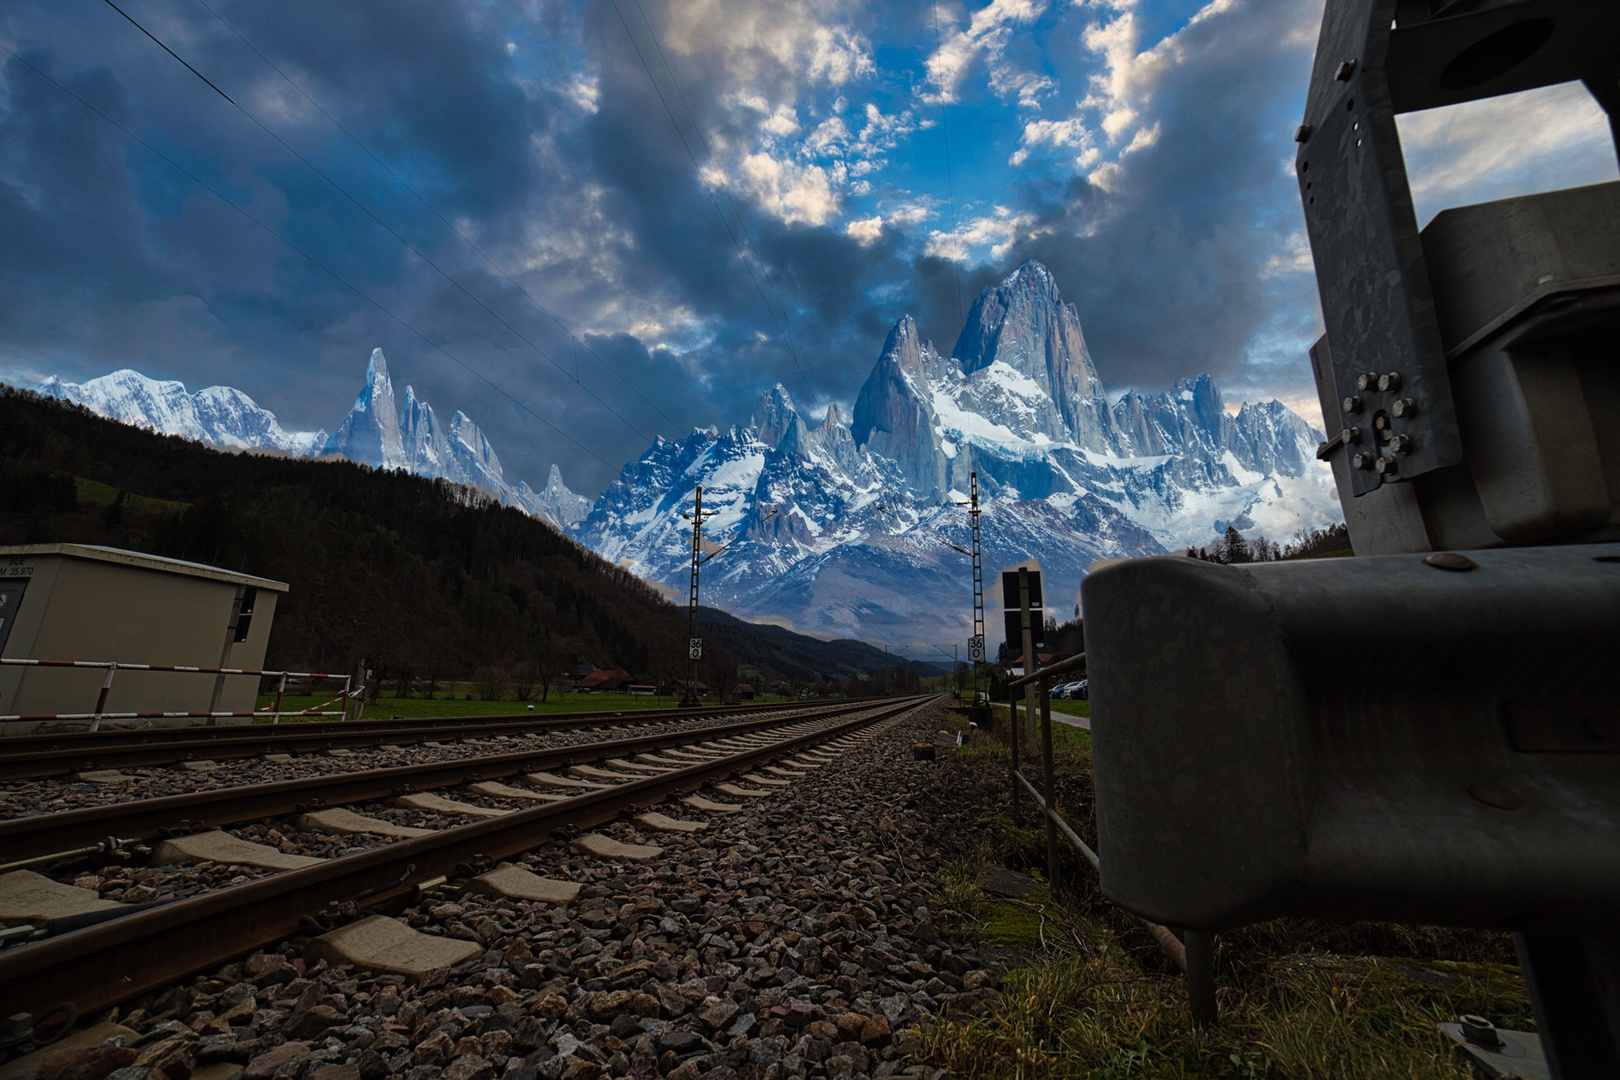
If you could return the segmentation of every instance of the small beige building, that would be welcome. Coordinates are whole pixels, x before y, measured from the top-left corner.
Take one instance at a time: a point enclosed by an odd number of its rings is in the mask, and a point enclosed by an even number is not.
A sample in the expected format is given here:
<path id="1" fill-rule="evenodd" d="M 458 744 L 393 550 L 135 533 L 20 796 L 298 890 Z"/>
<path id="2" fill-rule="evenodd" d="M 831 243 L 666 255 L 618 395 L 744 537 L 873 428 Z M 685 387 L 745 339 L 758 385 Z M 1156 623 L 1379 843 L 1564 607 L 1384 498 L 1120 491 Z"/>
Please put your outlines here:
<path id="1" fill-rule="evenodd" d="M 105 547 L 71 544 L 0 546 L 0 657 L 254 669 L 262 668 L 277 602 L 287 584 L 205 565 Z M 114 677 L 105 707 L 106 712 L 157 712 L 252 711 L 256 700 L 259 677 L 119 670 Z M 107 674 L 104 669 L 0 665 L 0 718 L 94 712 Z M 32 731 L 38 722 L 0 721 L 4 731 Z"/>

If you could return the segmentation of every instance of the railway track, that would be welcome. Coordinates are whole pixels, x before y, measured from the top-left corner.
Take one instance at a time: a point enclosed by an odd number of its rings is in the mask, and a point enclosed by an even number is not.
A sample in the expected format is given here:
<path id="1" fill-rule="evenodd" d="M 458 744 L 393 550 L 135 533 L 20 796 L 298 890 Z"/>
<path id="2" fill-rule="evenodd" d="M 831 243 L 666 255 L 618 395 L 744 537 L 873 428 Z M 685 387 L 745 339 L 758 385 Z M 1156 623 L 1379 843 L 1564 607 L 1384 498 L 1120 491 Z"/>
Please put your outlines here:
<path id="1" fill-rule="evenodd" d="M 190 760 L 237 759 L 271 753 L 315 753 L 335 750 L 566 731 L 611 726 L 664 724 L 713 717 L 786 714 L 807 708 L 802 702 L 766 705 L 712 706 L 697 709 L 600 711 L 537 715 L 478 716 L 438 719 L 331 722 L 292 722 L 275 725 L 188 726 L 6 736 L 0 742 L 0 781 L 47 778 L 79 772 L 173 764 Z"/>
<path id="2" fill-rule="evenodd" d="M 150 839 L 177 827 L 190 829 L 256 820 L 460 784 L 489 785 L 492 777 L 524 776 L 530 787 L 503 790 L 541 803 L 529 809 L 481 810 L 491 816 L 180 900 L 45 925 L 62 933 L 0 951 L 0 1009 L 6 1015 L 72 1001 L 82 1013 L 114 1004 L 288 937 L 317 917 L 343 921 L 365 910 L 413 897 L 449 877 L 477 877 L 480 869 L 630 813 L 639 813 L 710 784 L 787 759 L 791 767 L 770 776 L 754 771 L 751 789 L 728 786 L 719 790 L 746 801 L 830 760 L 815 747 L 847 748 L 880 724 L 903 717 L 927 698 L 880 704 L 843 705 L 808 716 L 757 718 L 708 728 L 416 766 L 204 792 L 0 822 L 0 857 L 13 861 L 51 855 L 115 827 L 129 839 Z M 725 810 L 724 804 L 698 802 L 700 809 Z M 446 804 L 478 810 L 476 804 Z"/>

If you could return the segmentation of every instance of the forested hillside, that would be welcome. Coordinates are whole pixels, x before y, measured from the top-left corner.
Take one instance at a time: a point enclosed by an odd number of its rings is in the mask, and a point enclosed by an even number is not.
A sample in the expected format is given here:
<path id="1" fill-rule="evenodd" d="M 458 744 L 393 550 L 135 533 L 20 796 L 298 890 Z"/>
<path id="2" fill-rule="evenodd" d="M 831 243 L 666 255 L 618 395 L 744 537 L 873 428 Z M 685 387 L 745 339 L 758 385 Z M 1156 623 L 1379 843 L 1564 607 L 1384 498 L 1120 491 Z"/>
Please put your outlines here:
<path id="1" fill-rule="evenodd" d="M 0 386 L 0 544 L 64 542 L 103 544 L 216 565 L 290 583 L 272 637 L 268 666 L 341 671 L 363 656 L 386 678 L 458 678 L 491 666 L 532 666 L 549 675 L 585 662 L 663 681 L 685 674 L 686 614 L 632 575 L 607 563 L 541 522 L 456 485 L 336 460 L 313 461 L 221 453 L 186 440 L 152 434 L 31 393 Z M 801 656 L 790 672 L 771 665 L 784 654 L 778 641 L 767 647 L 738 623 L 707 645 L 699 676 L 714 687 L 733 680 L 738 662 L 754 665 L 765 677 L 806 678 L 813 674 Z M 883 652 L 849 642 L 823 674 L 839 676 L 882 668 Z"/>

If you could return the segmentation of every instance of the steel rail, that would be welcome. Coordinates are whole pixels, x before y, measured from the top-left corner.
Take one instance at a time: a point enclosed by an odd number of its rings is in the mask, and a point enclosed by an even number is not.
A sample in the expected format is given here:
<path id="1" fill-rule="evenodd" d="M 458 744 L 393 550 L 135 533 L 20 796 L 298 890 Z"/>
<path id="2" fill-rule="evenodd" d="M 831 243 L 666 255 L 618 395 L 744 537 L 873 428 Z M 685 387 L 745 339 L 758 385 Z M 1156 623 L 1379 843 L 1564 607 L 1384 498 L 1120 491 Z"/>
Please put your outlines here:
<path id="1" fill-rule="evenodd" d="M 801 701 L 757 706 L 738 706 L 677 710 L 635 710 L 535 716 L 468 717 L 410 721 L 397 720 L 215 727 L 195 726 L 116 732 L 79 732 L 44 735 L 0 736 L 0 780 L 38 779 L 93 769 L 164 765 L 197 758 L 242 758 L 269 752 L 306 752 L 445 739 L 464 739 L 625 724 L 660 724 L 707 717 L 755 713 L 779 713 L 807 707 Z"/>
<path id="2" fill-rule="evenodd" d="M 92 844 L 110 835 L 143 841 L 176 827 L 216 827 L 288 814 L 315 807 L 349 803 L 571 765 L 714 740 L 872 707 L 845 702 L 814 717 L 764 717 L 711 727 L 659 732 L 621 739 L 377 769 L 190 792 L 0 821 L 0 862 L 14 862 Z"/>
<path id="3" fill-rule="evenodd" d="M 412 839 L 137 912 L 118 919 L 0 953 L 0 1015 L 39 1010 L 62 1001 L 75 1002 L 82 1016 L 166 985 L 296 934 L 303 918 L 350 900 L 371 908 L 414 893 L 419 883 L 452 874 L 477 860 L 505 860 L 548 841 L 553 833 L 568 827 L 587 828 L 787 754 L 894 717 L 920 706 L 914 697 L 877 712 L 721 758 L 530 809 Z"/>

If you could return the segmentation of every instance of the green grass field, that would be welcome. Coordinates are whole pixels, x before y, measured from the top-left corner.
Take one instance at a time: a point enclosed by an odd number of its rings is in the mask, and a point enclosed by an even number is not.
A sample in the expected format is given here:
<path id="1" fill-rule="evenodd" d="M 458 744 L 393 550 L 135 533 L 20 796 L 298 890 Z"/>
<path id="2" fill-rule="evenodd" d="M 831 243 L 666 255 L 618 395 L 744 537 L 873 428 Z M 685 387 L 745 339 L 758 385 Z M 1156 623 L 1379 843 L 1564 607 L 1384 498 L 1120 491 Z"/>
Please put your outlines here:
<path id="1" fill-rule="evenodd" d="M 118 489 L 106 484 L 75 475 L 77 497 L 81 502 L 102 506 L 110 506 L 116 502 Z M 188 504 L 176 501 L 154 498 L 129 492 L 126 505 L 132 510 L 147 511 L 158 509 L 171 511 L 184 509 Z"/>
<path id="2" fill-rule="evenodd" d="M 482 700 L 407 698 L 384 697 L 365 706 L 363 719 L 429 719 L 474 716 L 527 714 L 531 705 L 535 714 L 592 711 L 626 711 L 673 708 L 678 699 L 671 697 L 654 697 L 607 693 L 593 694 L 566 693 L 561 695 L 552 694 L 547 702 L 502 700 L 496 701 Z M 309 696 L 286 695 L 281 707 L 287 712 L 319 706 L 329 702 L 333 694 Z M 259 696 L 258 709 L 269 709 L 274 701 L 273 693 Z M 782 696 L 763 695 L 755 701 L 761 704 L 786 701 Z M 327 705 L 328 710 L 342 708 L 340 704 Z"/>

